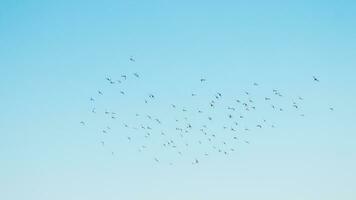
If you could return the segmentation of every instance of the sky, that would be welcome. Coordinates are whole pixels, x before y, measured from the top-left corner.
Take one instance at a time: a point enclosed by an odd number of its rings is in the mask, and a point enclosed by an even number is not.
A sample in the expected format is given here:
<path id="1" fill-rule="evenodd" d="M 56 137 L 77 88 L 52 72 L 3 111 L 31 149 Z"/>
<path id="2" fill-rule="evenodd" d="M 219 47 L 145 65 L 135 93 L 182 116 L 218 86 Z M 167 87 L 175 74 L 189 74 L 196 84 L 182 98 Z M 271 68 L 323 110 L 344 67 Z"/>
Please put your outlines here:
<path id="1" fill-rule="evenodd" d="M 194 200 L 198 199 L 293 200 L 335 199 L 352 200 L 356 198 L 356 126 L 354 122 L 356 111 L 356 1 L 334 1 L 309 0 L 289 1 L 239 1 L 165 1 L 161 0 L 143 1 L 115 1 L 111 0 L 95 1 L 73 0 L 53 1 L 19 0 L 15 1 L 1 0 L 0 5 L 0 172 L 0 199 L 13 200 L 42 200 L 147 199 Z M 220 91 L 227 97 L 241 97 L 247 89 L 257 100 L 276 87 L 281 90 L 290 103 L 298 96 L 303 96 L 304 119 L 292 111 L 282 115 L 276 115 L 266 110 L 257 111 L 258 116 L 266 117 L 277 124 L 275 129 L 254 130 L 246 138 L 251 144 L 240 144 L 236 152 L 228 156 L 215 154 L 196 165 L 155 148 L 149 153 L 139 153 L 133 144 L 113 136 L 107 137 L 105 149 L 99 144 L 103 137 L 98 128 L 108 125 L 106 119 L 91 115 L 90 97 L 97 96 L 97 90 L 103 90 L 106 98 L 99 105 L 117 109 L 118 115 L 133 120 L 130 116 L 135 112 L 153 112 L 167 120 L 172 116 L 166 110 L 172 101 L 188 108 L 206 99 L 209 94 Z M 126 100 L 117 100 L 113 89 L 105 81 L 105 76 L 116 77 L 136 72 L 140 73 L 140 79 L 135 82 L 130 79 L 125 88 L 128 93 Z M 140 105 L 140 95 L 154 92 L 158 101 L 148 109 Z M 155 155 L 174 162 L 172 166 L 162 163 L 158 164 L 153 161 Z M 192 145 L 192 153 L 187 153 L 187 157 L 195 157 L 194 153 L 203 149 Z M 198 102 L 188 96 L 191 92 L 199 92 Z M 125 134 L 126 129 L 117 126 L 115 132 Z M 203 87 L 199 81 L 203 77 L 208 80 Z M 313 82 L 313 75 L 320 79 L 319 83 Z M 260 83 L 257 88 L 253 86 L 254 81 Z M 80 125 L 80 121 L 87 122 L 84 127 Z M 130 62 L 129 57 L 134 57 L 136 61 Z"/>

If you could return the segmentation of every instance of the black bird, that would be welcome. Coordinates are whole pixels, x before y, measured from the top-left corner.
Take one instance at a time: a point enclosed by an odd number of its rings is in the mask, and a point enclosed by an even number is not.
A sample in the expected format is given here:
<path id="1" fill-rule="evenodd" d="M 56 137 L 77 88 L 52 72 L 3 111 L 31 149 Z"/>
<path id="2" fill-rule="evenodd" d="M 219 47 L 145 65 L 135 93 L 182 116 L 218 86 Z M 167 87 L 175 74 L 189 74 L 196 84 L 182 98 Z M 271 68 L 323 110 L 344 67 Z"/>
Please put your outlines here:
<path id="1" fill-rule="evenodd" d="M 79 123 L 84 126 L 86 124 L 84 123 L 86 122 L 82 121 Z"/>
<path id="2" fill-rule="evenodd" d="M 94 98 L 93 99 L 91 96 L 90 101 L 95 101 Z"/>
<path id="3" fill-rule="evenodd" d="M 334 108 L 332 107 L 328 108 L 331 110 L 329 111 L 334 111 Z"/>
<path id="4" fill-rule="evenodd" d="M 317 77 L 313 76 L 314 81 L 319 82 L 319 79 Z"/>
<path id="5" fill-rule="evenodd" d="M 138 78 L 139 78 L 139 74 L 138 73 L 134 73 L 134 76 Z"/>
<path id="6" fill-rule="evenodd" d="M 99 90 L 98 89 L 98 94 L 101 95 L 103 95 L 103 93 Z"/>
<path id="7" fill-rule="evenodd" d="M 127 76 L 126 75 L 122 75 L 120 76 L 126 80 Z"/>
<path id="8" fill-rule="evenodd" d="M 201 82 L 205 82 L 207 80 L 203 78 L 200 79 Z"/>
<path id="9" fill-rule="evenodd" d="M 129 60 L 132 62 L 135 62 L 135 59 L 132 57 L 131 56 Z"/>

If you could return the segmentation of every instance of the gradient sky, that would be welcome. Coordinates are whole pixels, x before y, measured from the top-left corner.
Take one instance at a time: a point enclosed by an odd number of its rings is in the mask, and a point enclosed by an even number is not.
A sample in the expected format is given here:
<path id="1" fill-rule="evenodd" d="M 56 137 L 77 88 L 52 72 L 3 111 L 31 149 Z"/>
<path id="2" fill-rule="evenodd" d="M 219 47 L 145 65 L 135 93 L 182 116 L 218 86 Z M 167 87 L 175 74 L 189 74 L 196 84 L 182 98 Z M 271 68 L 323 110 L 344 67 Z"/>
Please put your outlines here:
<path id="1" fill-rule="evenodd" d="M 313 200 L 356 199 L 356 13 L 356 1 L 328 1 L 322 0 L 272 1 L 165 1 L 161 0 L 143 1 L 94 1 L 74 0 L 52 1 L 20 0 L 16 1 L 2 0 L 0 4 L 0 178 L 0 200 L 90 200 L 99 199 L 192 200 L 235 199 L 254 200 Z M 129 85 L 128 91 L 155 89 L 165 103 L 173 100 L 189 105 L 193 102 L 183 96 L 199 86 L 200 76 L 208 79 L 208 92 L 219 90 L 237 96 L 255 82 L 259 82 L 264 92 L 276 87 L 293 97 L 301 94 L 305 99 L 306 118 L 302 119 L 290 114 L 272 119 L 280 126 L 273 130 L 269 129 L 253 132 L 250 145 L 242 145 L 237 153 L 228 157 L 214 156 L 195 166 L 182 161 L 172 166 L 154 164 L 151 156 L 137 153 L 128 143 L 112 141 L 109 145 L 117 151 L 114 158 L 109 151 L 99 145 L 100 137 L 90 124 L 84 128 L 78 123 L 83 120 L 99 125 L 105 122 L 91 119 L 88 99 L 99 89 L 105 90 L 105 76 L 114 76 L 138 71 L 142 76 L 142 83 Z M 132 97 L 120 111 L 120 115 L 125 116 L 132 112 L 136 98 Z M 157 113 L 164 114 L 166 105 L 162 103 L 155 106 Z M 314 84 L 312 75 L 318 76 L 322 82 Z M 135 63 L 128 62 L 131 55 L 137 59 Z M 331 105 L 336 109 L 333 113 L 328 110 Z M 115 101 L 108 101 L 111 106 L 115 106 Z"/>

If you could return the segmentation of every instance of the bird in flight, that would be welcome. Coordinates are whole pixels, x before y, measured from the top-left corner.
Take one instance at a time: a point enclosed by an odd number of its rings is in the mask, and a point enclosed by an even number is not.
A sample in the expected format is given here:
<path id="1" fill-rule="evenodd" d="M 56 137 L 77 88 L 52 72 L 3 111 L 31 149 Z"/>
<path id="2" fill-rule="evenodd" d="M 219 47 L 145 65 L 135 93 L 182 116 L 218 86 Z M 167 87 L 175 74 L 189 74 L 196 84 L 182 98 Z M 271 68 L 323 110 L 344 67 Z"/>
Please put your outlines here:
<path id="1" fill-rule="evenodd" d="M 201 77 L 200 82 L 205 82 L 207 80 L 203 78 L 202 79 Z"/>
<path id="2" fill-rule="evenodd" d="M 319 82 L 319 79 L 317 77 L 313 76 L 314 81 Z"/>
<path id="3" fill-rule="evenodd" d="M 132 62 L 135 62 L 135 59 L 132 57 L 131 56 L 129 60 Z"/>
<path id="4" fill-rule="evenodd" d="M 98 89 L 98 94 L 101 95 L 103 95 L 103 93 L 99 90 Z"/>

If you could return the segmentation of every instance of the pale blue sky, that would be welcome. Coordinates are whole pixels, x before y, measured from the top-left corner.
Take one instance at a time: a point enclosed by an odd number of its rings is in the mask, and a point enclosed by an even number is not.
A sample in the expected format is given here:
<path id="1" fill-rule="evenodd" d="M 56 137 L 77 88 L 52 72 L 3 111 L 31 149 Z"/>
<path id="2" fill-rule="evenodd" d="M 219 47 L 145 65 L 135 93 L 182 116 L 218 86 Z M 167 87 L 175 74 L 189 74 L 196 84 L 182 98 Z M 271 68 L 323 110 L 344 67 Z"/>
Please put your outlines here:
<path id="1" fill-rule="evenodd" d="M 13 1 L 1 0 L 0 5 L 0 106 L 0 200 L 59 200 L 130 199 L 211 200 L 215 199 L 274 200 L 332 200 L 336 199 L 351 200 L 356 199 L 356 125 L 354 121 L 356 110 L 356 3 L 352 1 L 172 1 L 155 0 L 151 1 L 37 1 L 33 0 Z M 194 166 L 184 160 L 175 160 L 175 166 L 153 163 L 151 154 L 140 154 L 130 143 L 114 138 L 108 139 L 107 148 L 102 148 L 99 143 L 102 138 L 97 129 L 107 123 L 103 118 L 95 118 L 91 115 L 89 98 L 99 89 L 110 94 L 115 94 L 105 82 L 105 76 L 117 77 L 138 71 L 142 77 L 138 82 L 129 82 L 125 91 L 153 91 L 161 102 L 149 108 L 164 118 L 169 117 L 166 110 L 171 101 L 188 106 L 197 103 L 185 96 L 198 90 L 206 95 L 219 90 L 232 98 L 243 94 L 243 90 L 250 90 L 256 98 L 263 98 L 264 93 L 278 87 L 291 100 L 299 95 L 305 98 L 304 110 L 307 117 L 303 118 L 292 112 L 276 116 L 264 110 L 259 113 L 278 124 L 278 128 L 253 131 L 246 139 L 251 141 L 251 145 L 241 145 L 236 153 L 228 157 L 216 155 L 202 161 L 200 165 Z M 121 116 L 129 117 L 137 108 L 139 96 L 128 96 L 120 107 L 114 99 L 106 99 L 102 105 L 116 108 Z M 199 80 L 202 76 L 208 79 L 208 85 L 202 89 Z M 316 85 L 312 79 L 314 74 L 322 81 Z M 84 127 L 79 126 L 82 119 L 89 124 Z M 261 84 L 256 90 L 252 85 L 255 81 Z M 136 63 L 129 62 L 130 55 L 136 58 Z M 162 157 L 170 158 L 170 154 L 162 152 Z M 336 109 L 333 113 L 328 110 L 331 105 Z M 123 128 L 117 128 L 117 132 L 125 132 Z M 114 158 L 110 151 L 117 152 Z M 196 156 L 192 153 L 186 157 Z"/>

